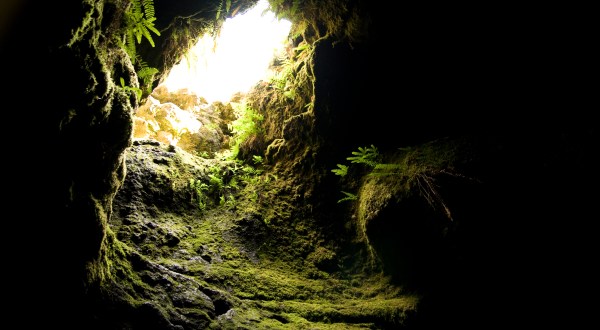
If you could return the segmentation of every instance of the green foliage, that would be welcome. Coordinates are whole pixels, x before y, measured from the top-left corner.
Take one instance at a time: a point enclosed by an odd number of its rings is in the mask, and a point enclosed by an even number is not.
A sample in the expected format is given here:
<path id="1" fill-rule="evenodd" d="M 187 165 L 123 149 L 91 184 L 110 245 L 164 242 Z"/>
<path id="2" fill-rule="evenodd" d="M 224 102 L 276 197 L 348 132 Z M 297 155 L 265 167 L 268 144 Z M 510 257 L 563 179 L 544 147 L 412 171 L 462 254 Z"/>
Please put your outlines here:
<path id="1" fill-rule="evenodd" d="M 370 22 L 369 18 L 361 15 L 360 2 L 344 0 L 332 0 L 328 1 L 314 0 L 269 0 L 270 10 L 273 11 L 278 19 L 287 19 L 293 23 L 290 34 L 293 39 L 300 37 L 305 40 L 312 42 L 329 37 L 335 37 L 335 42 L 345 39 L 351 42 L 360 40 L 368 33 L 368 29 Z"/>
<path id="2" fill-rule="evenodd" d="M 262 164 L 264 160 L 262 156 L 258 155 L 254 155 L 252 156 L 253 160 L 252 158 L 253 163 L 257 165 Z"/>
<path id="3" fill-rule="evenodd" d="M 271 182 L 272 181 L 276 181 L 278 180 L 278 176 L 274 174 L 270 173 L 264 176 L 264 182 L 267 183 Z"/>
<path id="4" fill-rule="evenodd" d="M 263 171 L 259 169 L 257 169 L 251 166 L 244 166 L 242 169 L 242 173 L 240 177 L 243 182 L 247 184 L 254 184 L 258 183 L 260 179 L 260 175 L 261 175 Z"/>
<path id="5" fill-rule="evenodd" d="M 347 165 L 339 164 L 337 164 L 338 168 L 336 169 L 332 169 L 331 171 L 335 174 L 343 177 L 343 176 L 347 175 L 348 167 Z"/>
<path id="6" fill-rule="evenodd" d="M 231 105 L 233 106 L 237 119 L 228 125 L 228 127 L 233 134 L 233 143 L 231 147 L 231 159 L 235 159 L 239 153 L 239 146 L 253 134 L 259 133 L 259 128 L 258 123 L 263 120 L 263 116 L 247 105 L 245 102 L 241 103 L 236 103 L 232 102 Z"/>
<path id="7" fill-rule="evenodd" d="M 211 189 L 209 190 L 212 192 L 217 192 L 223 189 L 224 186 L 222 178 L 219 177 L 213 174 L 209 174 L 209 185 Z"/>
<path id="8" fill-rule="evenodd" d="M 148 66 L 137 53 L 136 44 L 140 44 L 143 36 L 154 48 L 155 44 L 151 32 L 159 36 L 160 33 L 153 24 L 156 19 L 153 0 L 132 0 L 131 4 L 125 14 L 125 34 L 122 41 L 118 41 L 120 45 L 130 57 L 132 64 L 136 65 L 137 75 L 141 82 L 141 86 L 145 86 L 145 90 L 134 90 L 140 99 L 142 95 L 141 91 L 145 91 L 149 94 L 152 90 L 152 85 L 155 76 L 160 70 Z M 124 82 L 121 82 L 121 86 L 124 87 Z"/>
<path id="9" fill-rule="evenodd" d="M 215 205 L 233 207 L 235 204 L 234 192 L 240 189 L 238 178 L 236 176 L 238 169 L 236 163 L 231 163 L 223 168 L 217 165 L 209 167 L 209 172 L 204 179 L 191 179 L 189 182 L 189 186 L 192 190 L 192 199 L 197 201 L 200 210 L 204 210 L 211 205 Z M 232 177 L 227 177 L 225 173 L 230 173 Z"/>
<path id="10" fill-rule="evenodd" d="M 371 176 L 386 177 L 395 182 L 400 183 L 404 189 L 417 191 L 433 209 L 441 209 L 448 219 L 452 220 L 451 213 L 440 193 L 435 179 L 441 175 L 446 175 L 469 179 L 453 170 L 454 163 L 459 159 L 458 148 L 453 144 L 458 142 L 440 140 L 416 147 L 399 148 L 400 152 L 384 163 L 377 149 L 373 144 L 369 147 L 362 147 L 352 153 L 353 156 L 346 158 L 353 163 L 367 165 L 372 169 L 367 175 Z M 342 176 L 346 175 L 348 168 L 343 165 L 338 164 L 339 169 L 332 169 L 333 173 Z M 354 195 L 344 192 L 347 197 L 339 201 L 352 200 Z"/>
<path id="11" fill-rule="evenodd" d="M 208 189 L 208 185 L 204 183 L 200 180 L 190 179 L 189 183 L 189 187 L 192 189 L 193 193 L 192 199 L 194 200 L 195 199 L 197 203 L 200 210 L 205 210 L 207 206 L 207 197 L 205 193 Z"/>
<path id="12" fill-rule="evenodd" d="M 225 195 L 221 195 L 219 199 L 219 205 L 222 206 L 229 208 L 234 208 L 236 204 L 236 200 L 234 196 L 231 194 L 229 194 L 226 198 Z"/>
<path id="13" fill-rule="evenodd" d="M 306 42 L 301 42 L 298 46 L 292 49 L 292 55 L 286 54 L 280 55 L 277 59 L 278 65 L 275 72 L 268 80 L 273 88 L 281 92 L 286 99 L 294 100 L 298 94 L 303 95 L 308 93 L 302 92 L 301 87 L 305 85 L 310 81 L 309 77 L 312 76 L 311 68 L 311 64 L 314 48 Z"/>
<path id="14" fill-rule="evenodd" d="M 357 151 L 350 152 L 353 156 L 345 158 L 353 163 L 358 164 L 363 164 L 367 165 L 371 167 L 376 167 L 380 158 L 380 155 L 377 148 L 373 145 L 366 147 L 359 147 Z M 347 175 L 349 166 L 342 164 L 337 164 L 338 168 L 330 170 L 335 174 L 343 177 Z M 352 200 L 356 200 L 357 196 L 353 194 L 346 192 L 342 191 L 346 196 L 338 201 L 338 203 L 344 201 Z"/>
<path id="15" fill-rule="evenodd" d="M 140 59 L 138 62 L 140 67 L 140 68 L 137 72 L 138 77 L 142 80 L 142 86 L 146 86 L 146 90 L 149 95 L 152 91 L 152 84 L 154 80 L 154 76 L 160 71 L 158 69 L 151 67 L 148 66 L 146 62 L 145 62 Z"/>
<path id="16" fill-rule="evenodd" d="M 127 92 L 132 92 L 136 95 L 138 100 L 141 99 L 142 95 L 142 91 L 141 89 L 136 87 L 126 86 L 125 83 L 124 79 L 121 77 L 120 78 L 121 87 Z"/>
<path id="17" fill-rule="evenodd" d="M 347 160 L 349 160 L 353 163 L 360 163 L 365 164 L 374 168 L 378 163 L 380 157 L 379 153 L 377 149 L 373 144 L 369 147 L 359 147 L 357 151 L 353 151 L 351 157 L 347 157 Z"/>
<path id="18" fill-rule="evenodd" d="M 358 196 L 354 194 L 348 192 L 342 191 L 342 192 L 345 196 L 345 197 L 339 200 L 338 199 L 338 203 L 340 203 L 344 201 L 353 200 L 357 200 Z"/>
<path id="19" fill-rule="evenodd" d="M 196 152 L 197 156 L 203 158 L 210 158 L 210 154 L 206 151 L 199 151 L 201 152 Z"/>
<path id="20" fill-rule="evenodd" d="M 223 9 L 223 3 L 223 1 L 221 1 L 217 9 L 217 11 L 215 19 L 216 20 L 218 21 L 221 17 L 222 15 L 222 11 L 224 10 L 225 13 L 229 13 L 229 12 L 231 8 L 231 4 L 232 4 L 231 0 L 226 0 L 225 3 L 225 9 Z"/>
<path id="21" fill-rule="evenodd" d="M 139 45 L 143 37 L 147 39 L 151 46 L 156 47 L 150 31 L 160 37 L 160 33 L 154 25 L 154 21 L 156 20 L 153 0 L 132 0 L 131 6 L 129 8 L 125 13 L 127 27 L 126 31 L 125 42 L 126 49 L 133 62 L 136 57 L 136 41 Z"/>
<path id="22" fill-rule="evenodd" d="M 294 0 L 290 1 L 282 0 L 269 0 L 269 9 L 275 13 L 278 19 L 288 19 L 292 20 L 297 18 L 302 0 Z"/>
<path id="23" fill-rule="evenodd" d="M 370 175 L 378 176 L 392 176 L 396 179 L 406 183 L 407 187 L 416 189 L 419 193 L 428 203 L 434 209 L 441 209 L 448 219 L 452 220 L 452 216 L 450 210 L 446 204 L 439 191 L 436 182 L 437 175 L 447 175 L 464 178 L 466 177 L 452 170 L 452 165 L 457 157 L 456 152 L 450 143 L 431 143 L 415 148 L 400 148 L 402 154 L 390 163 L 377 163 Z"/>

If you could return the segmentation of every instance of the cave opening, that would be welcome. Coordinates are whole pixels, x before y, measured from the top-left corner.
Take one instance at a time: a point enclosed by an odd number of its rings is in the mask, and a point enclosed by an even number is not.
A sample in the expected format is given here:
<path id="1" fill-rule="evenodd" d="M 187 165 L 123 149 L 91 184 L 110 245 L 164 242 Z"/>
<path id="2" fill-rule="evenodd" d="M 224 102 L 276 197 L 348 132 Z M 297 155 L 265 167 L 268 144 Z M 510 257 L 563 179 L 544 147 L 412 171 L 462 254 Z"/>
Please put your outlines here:
<path id="1" fill-rule="evenodd" d="M 56 3 L 12 0 L 0 21 L 0 63 L 19 70 L 8 75 L 5 93 L 17 102 L 6 112 L 12 139 L 23 134 L 23 122 L 33 134 L 33 148 L 6 146 L 6 164 L 11 164 L 8 209 L 12 211 L 6 232 L 21 239 L 7 242 L 9 286 L 17 292 L 6 299 L 10 308 L 30 316 L 19 322 L 41 322 L 43 326 L 95 329 L 334 329 L 411 329 L 410 324 L 478 328 L 483 324 L 528 324 L 584 321 L 573 291 L 586 292 L 593 229 L 589 231 L 595 196 L 587 192 L 598 162 L 593 158 L 597 135 L 595 121 L 577 111 L 590 87 L 569 72 L 587 72 L 580 55 L 587 53 L 574 36 L 586 36 L 574 26 L 552 30 L 536 9 L 523 15 L 524 8 L 447 8 L 404 3 L 399 11 L 373 2 L 346 0 L 269 0 L 280 17 L 292 17 L 299 33 L 292 36 L 294 63 L 277 84 L 257 84 L 259 95 L 244 105 L 239 97 L 228 105 L 215 99 L 172 94 L 165 88 L 148 89 L 138 59 L 123 46 L 124 35 L 141 38 L 136 54 L 158 71 L 156 83 L 180 60 L 187 41 L 175 42 L 175 36 L 200 36 L 195 32 L 209 22 L 209 29 L 257 4 L 257 0 L 91 0 Z M 137 28 L 154 22 L 160 34 L 151 34 L 155 48 Z M 153 2 L 156 7 L 156 21 L 135 11 Z M 217 153 L 236 146 L 239 158 L 220 159 Z M 240 108 L 255 110 L 253 120 L 237 121 Z M 566 301 L 562 315 L 549 315 L 559 301 Z M 176 116 L 201 101 L 200 112 Z M 413 281 L 416 295 L 406 291 L 406 279 Z M 452 219 L 439 215 L 446 205 L 452 212 Z M 254 130 L 236 137 L 243 125 Z M 28 89 L 35 98 L 20 97 Z M 196 124 L 182 128 L 182 119 Z M 427 227 L 421 219 L 438 221 Z M 431 199 L 423 204 L 423 190 Z M 390 13 L 401 15 L 390 21 Z"/>
<path id="2" fill-rule="evenodd" d="M 266 0 L 260 0 L 244 13 L 236 13 L 225 19 L 221 27 L 216 31 L 205 32 L 172 68 L 167 69 L 168 74 L 160 82 L 135 114 L 134 139 L 150 139 L 180 147 L 189 152 L 209 157 L 227 152 L 228 145 L 222 135 L 233 135 L 235 119 L 246 116 L 245 96 L 251 91 L 252 87 L 261 81 L 270 84 L 276 84 L 279 73 L 275 67 L 286 61 L 292 44 L 289 39 L 291 24 L 289 20 L 277 17 Z M 201 141 L 206 139 L 208 135 L 220 135 L 219 147 L 206 148 Z"/>
<path id="3" fill-rule="evenodd" d="M 202 97 L 209 103 L 217 101 L 226 103 L 238 92 L 245 93 L 257 82 L 262 79 L 268 79 L 273 73 L 270 69 L 270 62 L 284 50 L 291 26 L 291 22 L 285 19 L 279 19 L 268 9 L 269 3 L 265 0 L 261 0 L 256 5 L 246 12 L 226 19 L 218 34 L 214 36 L 207 33 L 186 53 L 183 60 L 172 68 L 163 84 L 169 91 L 174 92 L 185 89 Z"/>

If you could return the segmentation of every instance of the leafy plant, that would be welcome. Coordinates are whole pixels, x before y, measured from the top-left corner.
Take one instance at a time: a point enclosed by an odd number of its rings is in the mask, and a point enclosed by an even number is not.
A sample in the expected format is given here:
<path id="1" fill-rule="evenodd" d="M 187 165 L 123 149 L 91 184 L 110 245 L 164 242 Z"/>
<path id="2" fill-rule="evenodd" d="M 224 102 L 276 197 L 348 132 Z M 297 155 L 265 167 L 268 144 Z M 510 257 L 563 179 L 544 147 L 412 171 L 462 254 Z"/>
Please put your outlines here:
<path id="1" fill-rule="evenodd" d="M 224 206 L 228 208 L 234 208 L 236 203 L 236 200 L 234 196 L 230 194 L 229 194 L 227 198 L 223 195 L 220 196 L 219 204 L 220 206 Z"/>
<path id="2" fill-rule="evenodd" d="M 142 91 L 140 88 L 134 87 L 129 86 L 125 85 L 125 82 L 123 78 L 121 76 L 120 79 L 121 87 L 127 92 L 133 92 L 137 96 L 138 100 L 141 99 L 142 95 Z"/>
<path id="3" fill-rule="evenodd" d="M 272 181 L 276 181 L 278 180 L 278 176 L 274 174 L 270 173 L 266 175 L 265 174 L 264 181 L 266 183 L 268 183 Z"/>
<path id="4" fill-rule="evenodd" d="M 221 14 L 223 10 L 223 1 L 221 1 L 217 9 L 216 18 L 214 19 L 218 20 L 221 18 Z M 232 2 L 230 1 L 232 0 L 226 0 L 225 3 L 225 8 L 224 12 L 227 13 L 230 11 Z"/>
<path id="5" fill-rule="evenodd" d="M 331 171 L 335 174 L 343 177 L 343 176 L 347 175 L 348 167 L 347 165 L 339 164 L 337 164 L 338 168 L 336 169 L 332 169 Z"/>
<path id="6" fill-rule="evenodd" d="M 356 200 L 358 198 L 357 195 L 347 192 L 343 191 L 341 192 L 346 196 L 336 202 L 340 203 L 344 201 L 352 200 Z"/>
<path id="7" fill-rule="evenodd" d="M 373 167 L 377 166 L 379 159 L 379 153 L 377 149 L 373 144 L 369 147 L 359 147 L 357 151 L 353 151 L 351 157 L 347 157 L 347 160 L 349 160 L 353 163 L 361 163 Z"/>
<path id="8" fill-rule="evenodd" d="M 206 151 L 199 151 L 201 152 L 196 152 L 197 156 L 203 158 L 210 158 L 210 154 Z"/>
<path id="9" fill-rule="evenodd" d="M 314 47 L 303 41 L 298 46 L 293 48 L 291 54 L 285 53 L 277 57 L 277 62 L 279 63 L 276 67 L 275 72 L 268 80 L 273 88 L 281 92 L 284 97 L 290 100 L 294 100 L 298 94 L 303 95 L 302 86 L 309 82 L 309 76 L 311 76 L 311 62 L 313 57 Z"/>
<path id="10" fill-rule="evenodd" d="M 152 47 L 155 47 L 155 43 L 152 37 L 152 32 L 160 37 L 160 33 L 154 25 L 156 20 L 153 0 L 132 0 L 130 5 L 125 13 L 125 33 L 123 37 L 123 41 L 118 41 L 121 47 L 129 56 L 131 61 L 136 67 L 136 72 L 138 77 L 141 82 L 141 86 L 145 86 L 145 91 L 149 94 L 152 90 L 152 84 L 155 76 L 159 71 L 158 69 L 151 67 L 137 54 L 136 44 L 140 44 L 143 38 L 147 39 Z M 134 90 L 140 99 L 142 95 L 143 89 Z M 124 87 L 124 81 L 120 85 Z"/>
<path id="11" fill-rule="evenodd" d="M 255 163 L 253 164 L 259 165 L 257 164 L 262 164 L 264 160 L 262 156 L 258 155 L 253 155 L 252 157 L 253 159 L 251 160 Z"/>
<path id="12" fill-rule="evenodd" d="M 140 68 L 137 72 L 138 77 L 142 80 L 142 86 L 146 86 L 146 90 L 149 95 L 152 91 L 152 82 L 154 81 L 154 77 L 159 71 L 158 69 L 151 67 L 148 66 L 147 63 L 140 59 L 138 62 L 140 67 Z"/>
<path id="13" fill-rule="evenodd" d="M 205 192 L 209 189 L 208 185 L 204 183 L 200 180 L 190 179 L 189 183 L 189 187 L 191 188 L 193 192 L 192 199 L 193 201 L 195 199 L 200 210 L 205 210 L 207 205 L 207 198 L 205 194 Z"/>
<path id="14" fill-rule="evenodd" d="M 376 167 L 378 165 L 378 161 L 380 157 L 378 150 L 373 144 L 369 147 L 359 147 L 357 151 L 350 152 L 353 156 L 345 158 L 353 163 L 364 164 L 372 167 Z M 341 164 L 337 164 L 338 168 L 330 170 L 335 174 L 343 177 L 347 175 L 349 166 Z M 353 194 L 346 192 L 342 191 L 346 196 L 338 201 L 338 203 L 344 201 L 352 200 L 356 200 L 357 196 Z"/>
<path id="15" fill-rule="evenodd" d="M 263 121 L 263 116 L 247 105 L 245 102 L 241 103 L 231 103 L 238 118 L 228 125 L 228 127 L 233 134 L 233 143 L 231 147 L 231 154 L 230 158 L 235 159 L 239 152 L 239 146 L 253 134 L 255 134 L 259 132 L 258 122 Z"/>
<path id="16" fill-rule="evenodd" d="M 262 173 L 264 171 L 255 168 L 251 166 L 244 166 L 242 169 L 241 180 L 247 184 L 255 184 L 259 181 L 259 177 Z"/>
<path id="17" fill-rule="evenodd" d="M 209 183 L 210 191 L 215 193 L 220 191 L 224 186 L 222 178 L 221 178 L 218 176 L 211 174 L 209 174 Z"/>
<path id="18" fill-rule="evenodd" d="M 133 63 L 135 64 L 136 54 L 136 43 L 141 44 L 142 37 L 146 38 L 152 47 L 156 47 L 150 31 L 160 37 L 160 33 L 153 24 L 156 20 L 153 0 L 132 0 L 131 6 L 129 8 L 125 13 L 127 27 L 125 37 L 125 48 L 131 58 Z"/>

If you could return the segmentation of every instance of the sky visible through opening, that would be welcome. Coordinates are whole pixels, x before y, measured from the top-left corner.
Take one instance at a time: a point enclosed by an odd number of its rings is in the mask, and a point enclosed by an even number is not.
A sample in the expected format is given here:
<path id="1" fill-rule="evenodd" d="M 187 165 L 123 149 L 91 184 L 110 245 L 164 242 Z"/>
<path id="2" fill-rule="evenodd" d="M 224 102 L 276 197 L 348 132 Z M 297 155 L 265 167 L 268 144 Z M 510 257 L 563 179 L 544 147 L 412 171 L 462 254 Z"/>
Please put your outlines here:
<path id="1" fill-rule="evenodd" d="M 210 103 L 217 101 L 228 102 L 235 93 L 240 92 L 245 93 L 260 80 L 268 77 L 268 67 L 275 54 L 279 52 L 284 46 L 292 24 L 286 20 L 278 20 L 272 12 L 266 12 L 268 5 L 267 0 L 260 0 L 257 5 L 242 15 L 238 15 L 225 21 L 220 34 L 216 41 L 209 35 L 205 35 L 190 51 L 189 62 L 184 58 L 180 63 L 173 67 L 163 84 L 171 93 L 181 89 L 186 89 L 206 99 Z"/>

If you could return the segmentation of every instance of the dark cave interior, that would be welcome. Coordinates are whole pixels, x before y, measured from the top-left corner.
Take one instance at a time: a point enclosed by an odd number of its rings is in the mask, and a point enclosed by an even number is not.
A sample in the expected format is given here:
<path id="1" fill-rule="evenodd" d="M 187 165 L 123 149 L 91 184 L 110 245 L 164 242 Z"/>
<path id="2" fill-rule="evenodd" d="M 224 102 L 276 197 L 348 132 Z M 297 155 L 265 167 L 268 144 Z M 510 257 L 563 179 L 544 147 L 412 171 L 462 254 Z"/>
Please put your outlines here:
<path id="1" fill-rule="evenodd" d="M 432 213 L 422 201 L 387 209 L 366 229 L 379 239 L 375 245 L 393 278 L 420 292 L 436 292 L 417 316 L 421 328 L 455 325 L 474 329 L 519 324 L 526 326 L 558 324 L 577 326 L 588 314 L 580 295 L 589 290 L 594 255 L 593 220 L 595 214 L 598 128 L 591 108 L 586 102 L 592 88 L 578 74 L 587 71 L 588 42 L 584 42 L 587 20 L 573 18 L 549 6 L 542 13 L 554 13 L 565 19 L 555 20 L 523 5 L 498 7 L 414 4 L 398 5 L 349 0 L 370 15 L 372 24 L 368 39 L 355 43 L 320 42 L 315 54 L 315 106 L 319 110 L 315 133 L 323 143 L 313 166 L 330 169 L 359 146 L 375 144 L 384 152 L 448 137 L 468 137 L 477 143 L 477 156 L 462 170 L 484 184 L 449 178 L 440 184 L 457 221 L 447 228 L 439 225 L 449 220 Z M 110 212 L 110 202 L 119 185 L 120 153 L 111 152 L 127 148 L 131 119 L 116 110 L 104 119 L 94 103 L 108 97 L 99 78 L 92 98 L 87 91 L 89 79 L 79 56 L 98 46 L 92 43 L 73 52 L 56 46 L 70 40 L 71 32 L 85 16 L 81 3 L 103 2 L 74 0 L 60 3 L 20 1 L 8 11 L 15 17 L 1 27 L 1 62 L 7 70 L 5 99 L 13 98 L 5 123 L 5 162 L 10 189 L 5 204 L 8 237 L 14 235 L 19 243 L 3 242 L 11 270 L 4 284 L 16 294 L 9 299 L 12 308 L 42 322 L 62 324 L 79 313 L 79 300 L 87 293 L 80 288 L 87 270 L 80 264 L 97 259 L 104 224 L 80 220 L 99 217 L 98 212 Z M 189 12 L 202 1 L 155 1 L 157 11 L 170 17 Z M 327 185 L 335 179 L 325 177 L 314 199 L 325 205 L 335 203 L 338 188 Z M 61 128 L 71 110 L 78 112 L 69 127 Z M 161 57 L 147 49 L 150 63 L 160 63 Z M 103 66 L 84 56 L 90 66 Z M 106 125 L 89 127 L 97 121 L 107 121 Z M 82 112 L 86 104 L 91 104 L 89 113 Z"/>

